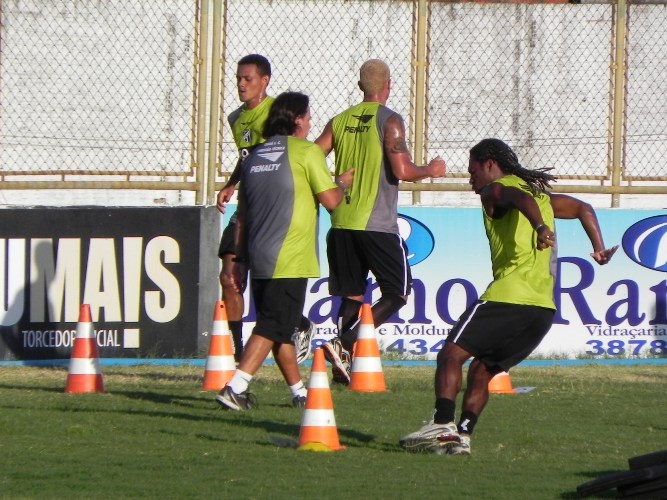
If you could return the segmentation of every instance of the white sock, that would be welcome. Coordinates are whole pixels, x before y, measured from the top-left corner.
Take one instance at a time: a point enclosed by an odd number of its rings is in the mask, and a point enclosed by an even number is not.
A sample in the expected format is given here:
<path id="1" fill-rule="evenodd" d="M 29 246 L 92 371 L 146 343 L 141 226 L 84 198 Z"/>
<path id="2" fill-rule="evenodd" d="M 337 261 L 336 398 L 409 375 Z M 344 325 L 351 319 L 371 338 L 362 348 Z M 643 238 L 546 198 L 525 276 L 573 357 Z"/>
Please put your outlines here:
<path id="1" fill-rule="evenodd" d="M 234 393 L 239 394 L 246 391 L 253 376 L 247 373 L 237 369 L 234 374 L 228 385 Z"/>
<path id="2" fill-rule="evenodd" d="M 307 393 L 307 390 L 302 381 L 301 380 L 295 384 L 291 386 L 289 386 L 290 392 L 291 390 L 292 397 L 301 396 L 306 397 Z"/>

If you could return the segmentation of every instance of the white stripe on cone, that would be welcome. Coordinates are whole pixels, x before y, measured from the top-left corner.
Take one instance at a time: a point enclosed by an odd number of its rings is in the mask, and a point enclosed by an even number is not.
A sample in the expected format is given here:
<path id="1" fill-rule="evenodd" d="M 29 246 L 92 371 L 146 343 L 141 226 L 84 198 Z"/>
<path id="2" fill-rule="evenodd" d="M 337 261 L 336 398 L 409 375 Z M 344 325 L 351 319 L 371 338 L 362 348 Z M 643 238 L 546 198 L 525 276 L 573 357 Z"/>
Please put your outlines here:
<path id="1" fill-rule="evenodd" d="M 210 371 L 216 371 L 235 370 L 235 363 L 233 355 L 213 356 L 212 355 L 207 357 L 206 365 L 205 366 L 205 370 Z"/>
<path id="2" fill-rule="evenodd" d="M 310 377 L 308 387 L 308 389 L 329 389 L 328 376 L 326 372 L 312 371 Z"/>
<path id="3" fill-rule="evenodd" d="M 382 372 L 382 368 L 381 359 L 378 357 L 355 357 L 353 361 L 352 368 L 352 372 Z"/>
<path id="4" fill-rule="evenodd" d="M 335 418 L 333 410 L 321 409 L 306 409 L 304 412 L 301 424 L 302 426 L 327 427 L 335 427 L 336 425 Z"/>
<path id="5" fill-rule="evenodd" d="M 85 339 L 85 338 L 94 339 L 95 337 L 94 332 L 92 328 L 92 323 L 88 322 L 81 322 L 77 324 L 76 338 Z"/>
<path id="6" fill-rule="evenodd" d="M 69 366 L 69 374 L 78 375 L 95 375 L 99 374 L 99 366 L 97 358 L 71 358 Z"/>

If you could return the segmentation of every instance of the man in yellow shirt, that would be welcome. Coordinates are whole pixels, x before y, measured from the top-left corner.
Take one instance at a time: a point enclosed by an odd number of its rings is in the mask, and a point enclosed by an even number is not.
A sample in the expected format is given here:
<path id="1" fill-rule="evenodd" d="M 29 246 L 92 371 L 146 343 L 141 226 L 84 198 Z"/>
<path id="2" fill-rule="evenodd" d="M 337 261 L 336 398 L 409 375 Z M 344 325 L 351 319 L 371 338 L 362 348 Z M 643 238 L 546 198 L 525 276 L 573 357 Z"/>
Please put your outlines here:
<path id="1" fill-rule="evenodd" d="M 350 366 L 352 349 L 358 335 L 360 309 L 366 292 L 368 273 L 373 272 L 382 295 L 371 307 L 376 328 L 382 324 L 393 314 L 406 304 L 412 281 L 405 243 L 399 234 L 397 219 L 398 181 L 413 182 L 427 178 L 437 178 L 445 175 L 446 164 L 439 156 L 422 167 L 414 165 L 406 144 L 404 123 L 401 115 L 385 106 L 391 91 L 390 69 L 384 61 L 372 59 L 363 63 L 360 69 L 359 87 L 363 94 L 363 101 L 333 118 L 316 141 L 326 153 L 335 150 L 335 174 L 339 176 L 350 169 L 355 169 L 353 183 L 349 186 L 339 186 L 346 189 L 345 201 L 333 211 L 331 219 L 332 227 L 327 237 L 327 252 L 329 264 L 329 293 L 342 298 L 337 317 L 338 336 L 323 344 L 325 356 L 332 365 L 333 381 L 347 385 L 350 380 Z"/>
<path id="2" fill-rule="evenodd" d="M 490 246 L 493 276 L 493 281 L 479 299 L 465 311 L 454 326 L 437 358 L 435 381 L 435 409 L 433 421 L 400 440 L 401 446 L 411 452 L 427 451 L 441 454 L 470 455 L 470 436 L 489 398 L 488 385 L 492 377 L 520 363 L 538 346 L 551 327 L 555 311 L 553 293 L 556 270 L 556 252 L 554 228 L 554 218 L 579 219 L 593 246 L 592 258 L 600 265 L 608 263 L 618 246 L 606 250 L 594 210 L 590 205 L 570 196 L 546 192 L 554 177 L 547 173 L 548 169 L 528 170 L 521 166 L 515 153 L 506 143 L 497 139 L 485 139 L 471 149 L 468 172 L 473 190 L 480 195 L 483 209 L 483 220 Z M 468 370 L 466 390 L 463 397 L 463 406 L 458 425 L 455 421 L 455 400 L 461 388 L 463 364 L 473 358 Z"/>
<path id="3" fill-rule="evenodd" d="M 267 90 L 271 77 L 271 65 L 267 58 L 259 54 L 249 54 L 239 60 L 236 75 L 238 95 L 243 104 L 227 116 L 234 140 L 239 152 L 239 158 L 236 166 L 226 185 L 219 192 L 217 198 L 217 207 L 221 213 L 225 213 L 226 205 L 232 197 L 241 176 L 241 165 L 254 148 L 264 142 L 263 129 L 275 98 L 267 95 Z M 229 325 L 234 345 L 234 356 L 237 363 L 241 358 L 243 347 L 242 320 L 244 309 L 243 291 L 237 291 L 233 285 L 231 275 L 232 261 L 236 255 L 234 237 L 236 214 L 233 214 L 221 238 L 218 255 L 222 261 L 222 268 L 220 278 Z M 301 363 L 311 353 L 311 338 L 314 328 L 307 318 L 302 317 L 297 344 L 297 362 Z"/>

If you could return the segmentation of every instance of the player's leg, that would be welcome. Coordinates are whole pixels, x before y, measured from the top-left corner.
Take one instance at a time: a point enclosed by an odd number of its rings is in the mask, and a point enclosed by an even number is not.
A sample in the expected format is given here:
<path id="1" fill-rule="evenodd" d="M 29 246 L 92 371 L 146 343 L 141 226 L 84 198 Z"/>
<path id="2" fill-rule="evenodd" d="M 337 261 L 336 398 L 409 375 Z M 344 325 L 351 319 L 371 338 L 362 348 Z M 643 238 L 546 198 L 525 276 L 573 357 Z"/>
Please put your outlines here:
<path id="1" fill-rule="evenodd" d="M 462 386 L 463 370 L 463 365 L 471 356 L 470 352 L 454 342 L 462 338 L 465 332 L 476 327 L 472 320 L 478 304 L 472 304 L 463 314 L 454 326 L 443 348 L 438 354 L 434 385 L 436 398 L 432 421 L 428 423 L 416 431 L 405 436 L 398 442 L 406 451 L 417 452 L 422 451 L 447 454 L 448 450 L 460 442 L 460 437 L 455 421 L 455 400 Z"/>
<path id="2" fill-rule="evenodd" d="M 215 398 L 217 403 L 224 408 L 238 411 L 251 409 L 255 405 L 254 400 L 248 390 L 249 385 L 255 374 L 262 365 L 274 345 L 274 341 L 260 335 L 252 334 L 249 339 L 238 366 L 231 379 Z"/>
<path id="3" fill-rule="evenodd" d="M 296 352 L 294 343 L 303 322 L 302 314 L 305 302 L 307 283 L 307 278 L 288 278 L 284 279 L 270 280 L 267 296 L 273 297 L 269 315 L 269 308 L 264 308 L 265 313 L 263 317 L 258 319 L 258 324 L 266 331 L 270 330 L 276 343 L 273 349 L 274 358 L 290 390 L 292 398 L 292 405 L 299 408 L 305 407 L 307 390 L 302 381 L 298 366 Z"/>
<path id="4" fill-rule="evenodd" d="M 363 231 L 331 229 L 327 236 L 327 253 L 329 264 L 329 291 L 331 295 L 342 297 L 337 316 L 338 335 L 322 345 L 325 357 L 332 365 L 333 382 L 347 385 L 350 381 L 351 356 L 354 341 L 345 347 L 341 341 L 341 335 L 358 321 L 359 311 L 361 307 L 367 284 L 368 267 L 360 257 L 360 252 L 355 242 L 355 235 Z"/>
<path id="5" fill-rule="evenodd" d="M 243 350 L 242 321 L 244 310 L 244 303 L 243 294 L 235 290 L 231 274 L 232 260 L 236 254 L 234 237 L 235 229 L 235 216 L 232 216 L 229 223 L 223 232 L 220 243 L 218 254 L 222 261 L 222 269 L 220 273 L 220 281 L 222 289 L 222 297 L 225 304 L 228 323 L 234 346 L 234 357 L 237 362 L 240 361 Z"/>
<path id="6" fill-rule="evenodd" d="M 375 276 L 381 292 L 381 297 L 371 306 L 375 327 L 382 325 L 405 305 L 410 292 L 412 279 L 410 267 L 407 258 L 407 249 L 404 242 L 400 236 L 395 234 L 364 231 L 359 231 L 355 236 L 359 250 L 363 255 L 363 261 L 368 262 L 368 268 Z M 358 336 L 360 322 L 358 319 L 340 333 L 343 346 L 350 351 Z"/>

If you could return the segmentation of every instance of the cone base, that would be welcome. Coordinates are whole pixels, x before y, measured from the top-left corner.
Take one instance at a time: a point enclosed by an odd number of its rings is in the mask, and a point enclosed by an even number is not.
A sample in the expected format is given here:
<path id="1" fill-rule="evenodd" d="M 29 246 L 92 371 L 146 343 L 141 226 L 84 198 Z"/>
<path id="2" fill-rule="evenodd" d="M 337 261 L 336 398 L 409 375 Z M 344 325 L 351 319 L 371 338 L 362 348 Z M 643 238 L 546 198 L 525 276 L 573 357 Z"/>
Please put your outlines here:
<path id="1" fill-rule="evenodd" d="M 72 374 L 68 375 L 65 392 L 71 394 L 94 393 L 104 393 L 104 388 L 103 379 L 101 374 L 97 375 L 83 375 Z"/>
<path id="2" fill-rule="evenodd" d="M 336 448 L 333 448 L 323 443 L 315 442 L 309 442 L 311 443 L 306 443 L 302 445 L 297 448 L 298 451 L 302 451 L 325 452 L 331 452 L 340 451 L 345 449 L 345 447 L 340 445 Z"/>
<path id="3" fill-rule="evenodd" d="M 351 381 L 349 387 L 349 391 L 360 392 L 386 392 L 386 386 L 383 373 L 374 373 L 352 372 Z"/>
<path id="4" fill-rule="evenodd" d="M 490 389 L 489 392 L 489 394 L 516 394 L 516 391 L 512 389 Z"/>
<path id="5" fill-rule="evenodd" d="M 201 389 L 203 391 L 219 391 L 230 381 L 234 374 L 234 371 L 226 371 L 222 372 L 208 372 L 205 374 L 203 383 Z"/>

